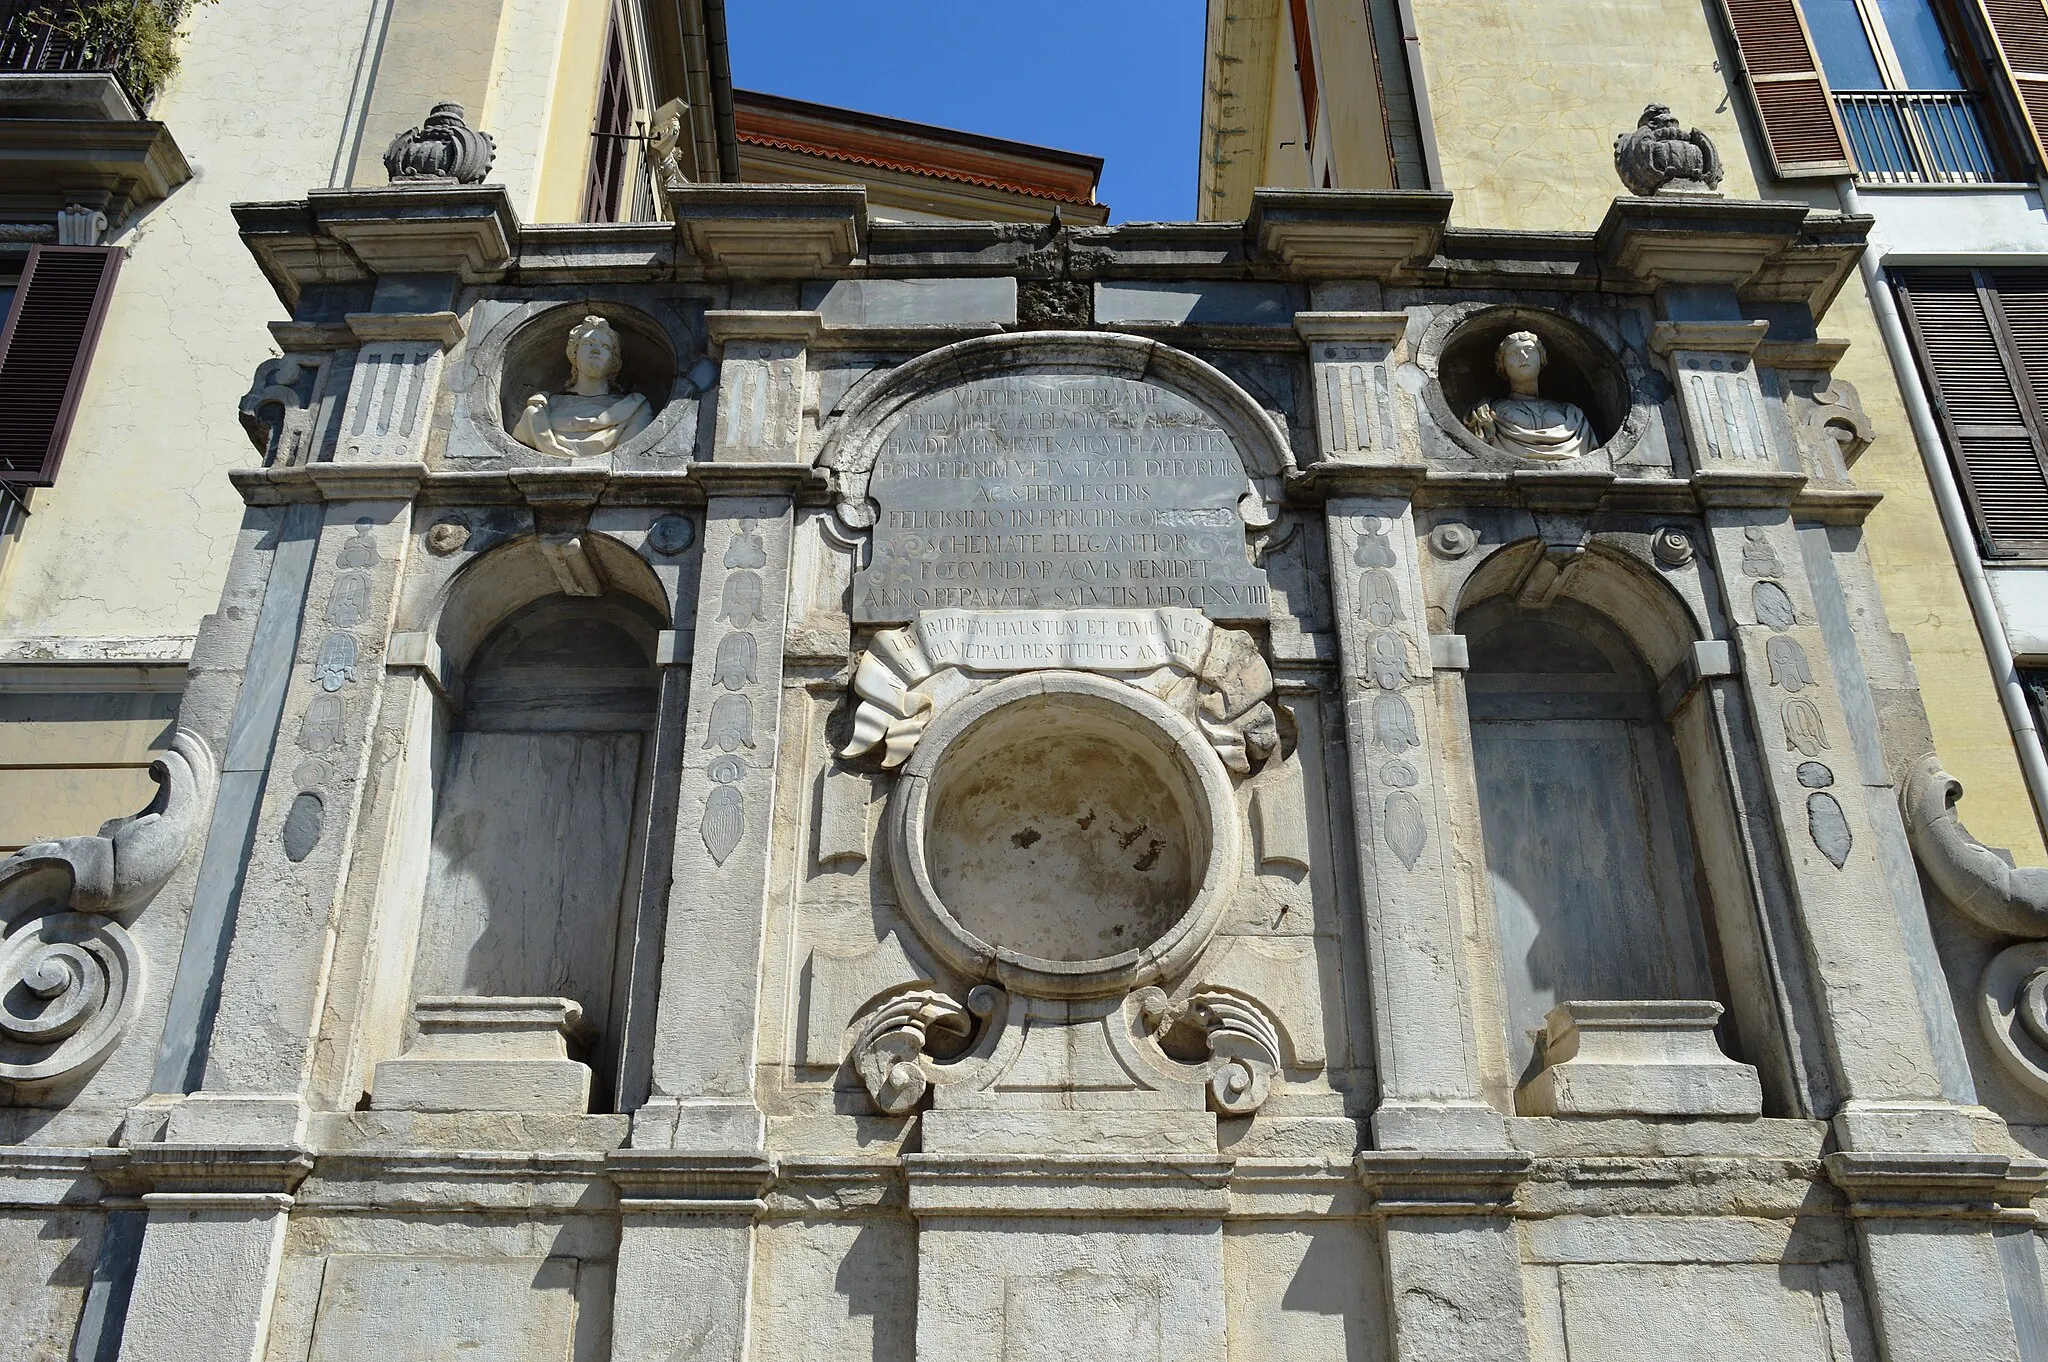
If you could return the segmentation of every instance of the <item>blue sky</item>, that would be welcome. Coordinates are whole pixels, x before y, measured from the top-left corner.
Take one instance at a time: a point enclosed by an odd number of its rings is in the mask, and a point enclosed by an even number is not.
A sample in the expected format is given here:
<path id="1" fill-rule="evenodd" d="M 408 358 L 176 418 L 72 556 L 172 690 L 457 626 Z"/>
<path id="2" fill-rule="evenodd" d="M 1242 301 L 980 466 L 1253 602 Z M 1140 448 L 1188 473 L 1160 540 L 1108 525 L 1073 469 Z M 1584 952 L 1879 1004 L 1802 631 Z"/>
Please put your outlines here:
<path id="1" fill-rule="evenodd" d="M 734 81 L 736 86 L 1101 156 L 1106 161 L 1098 196 L 1111 207 L 1112 221 L 1183 220 L 1194 217 L 1204 0 L 868 0 L 726 0 Z"/>

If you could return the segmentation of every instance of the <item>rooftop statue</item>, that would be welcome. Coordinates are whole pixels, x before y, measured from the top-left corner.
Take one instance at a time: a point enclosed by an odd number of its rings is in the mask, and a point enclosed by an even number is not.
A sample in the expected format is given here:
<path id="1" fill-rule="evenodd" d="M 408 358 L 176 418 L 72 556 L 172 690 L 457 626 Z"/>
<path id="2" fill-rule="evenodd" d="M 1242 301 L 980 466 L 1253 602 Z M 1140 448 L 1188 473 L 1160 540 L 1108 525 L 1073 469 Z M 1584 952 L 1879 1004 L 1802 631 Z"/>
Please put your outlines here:
<path id="1" fill-rule="evenodd" d="M 1516 331 L 1503 338 L 1496 352 L 1495 370 L 1509 383 L 1510 395 L 1475 407 L 1466 419 L 1466 426 L 1478 437 L 1499 451 L 1526 459 L 1553 462 L 1582 457 L 1600 443 L 1584 411 L 1568 402 L 1538 396 L 1538 379 L 1548 356 L 1542 339 L 1530 331 Z"/>
<path id="2" fill-rule="evenodd" d="M 541 452 L 570 458 L 608 454 L 651 424 L 654 415 L 646 397 L 636 392 L 614 393 L 613 384 L 623 365 L 623 350 L 617 331 L 603 317 L 587 316 L 569 331 L 566 350 L 572 374 L 567 392 L 533 394 L 511 433 L 517 441 Z"/>

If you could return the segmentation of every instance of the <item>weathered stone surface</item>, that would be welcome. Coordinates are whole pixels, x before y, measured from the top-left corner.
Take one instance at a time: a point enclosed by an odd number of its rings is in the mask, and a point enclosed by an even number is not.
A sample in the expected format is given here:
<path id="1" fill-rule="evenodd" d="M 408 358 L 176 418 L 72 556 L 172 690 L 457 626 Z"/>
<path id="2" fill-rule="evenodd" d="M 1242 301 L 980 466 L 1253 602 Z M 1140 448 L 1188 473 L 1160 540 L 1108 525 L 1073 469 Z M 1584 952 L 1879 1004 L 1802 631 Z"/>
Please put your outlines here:
<path id="1" fill-rule="evenodd" d="M 1266 580 L 1244 552 L 1239 502 L 1250 493 L 1241 457 L 1221 424 L 1186 398 L 1140 381 L 1104 375 L 1034 375 L 974 381 L 917 402 L 903 415 L 876 462 L 867 489 L 879 508 L 872 563 L 855 578 L 854 617 L 860 623 L 900 622 L 931 608 L 1193 608 L 1223 620 L 1263 618 L 1269 611 Z"/>

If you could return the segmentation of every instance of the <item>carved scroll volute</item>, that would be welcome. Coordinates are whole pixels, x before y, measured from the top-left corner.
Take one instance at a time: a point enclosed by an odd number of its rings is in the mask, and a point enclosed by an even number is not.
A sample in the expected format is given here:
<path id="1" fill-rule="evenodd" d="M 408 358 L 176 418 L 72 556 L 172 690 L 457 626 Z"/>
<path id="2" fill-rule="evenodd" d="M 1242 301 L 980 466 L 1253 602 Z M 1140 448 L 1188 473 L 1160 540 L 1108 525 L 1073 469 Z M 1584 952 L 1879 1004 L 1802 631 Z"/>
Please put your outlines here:
<path id="1" fill-rule="evenodd" d="M 181 730 L 150 772 L 162 788 L 150 806 L 137 815 L 107 822 L 96 835 L 35 843 L 0 862 L 0 921 L 15 921 L 0 945 L 0 1080 L 21 1084 L 55 1082 L 78 1074 L 109 1054 L 138 1008 L 143 990 L 143 960 L 122 922 L 147 906 L 195 844 L 210 817 L 216 786 L 214 757 L 204 741 Z M 49 904 L 52 889 L 69 881 L 55 910 L 18 917 L 23 907 Z"/>
<path id="2" fill-rule="evenodd" d="M 1159 988 L 1146 988 L 1133 997 L 1156 1044 L 1178 1028 L 1192 1028 L 1205 1036 L 1208 1055 L 1206 1063 L 1178 1067 L 1199 1069 L 1206 1077 L 1209 1106 L 1223 1116 L 1245 1116 L 1256 1112 L 1269 1098 L 1273 1081 L 1283 1063 L 1278 1027 L 1259 1004 L 1242 995 L 1219 989 L 1198 990 L 1176 1004 Z"/>
<path id="3" fill-rule="evenodd" d="M 954 1039 L 953 1050 L 965 1049 L 977 1017 L 986 1021 L 995 1014 L 1005 995 L 998 989 L 984 985 L 971 990 L 964 1005 L 944 992 L 925 988 L 890 996 L 865 1017 L 852 1050 L 853 1062 L 877 1107 L 886 1115 L 901 1116 L 914 1111 L 935 1080 L 943 1082 L 950 1069 L 926 1052 L 935 1034 Z"/>

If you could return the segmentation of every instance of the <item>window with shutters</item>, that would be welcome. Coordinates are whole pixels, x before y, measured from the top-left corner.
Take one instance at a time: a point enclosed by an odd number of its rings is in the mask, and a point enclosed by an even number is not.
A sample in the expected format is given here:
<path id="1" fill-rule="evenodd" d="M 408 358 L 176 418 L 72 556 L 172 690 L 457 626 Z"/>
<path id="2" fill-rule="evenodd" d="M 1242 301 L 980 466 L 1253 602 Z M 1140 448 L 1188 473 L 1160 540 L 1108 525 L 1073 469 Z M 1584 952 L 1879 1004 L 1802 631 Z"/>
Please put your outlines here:
<path id="1" fill-rule="evenodd" d="M 620 25 L 616 13 L 609 24 L 592 138 L 592 150 L 582 218 L 590 222 L 618 222 L 632 136 L 632 97 L 627 61 Z"/>
<path id="2" fill-rule="evenodd" d="M 2048 271 L 1950 269 L 1895 271 L 1893 280 L 1921 370 L 1986 558 L 2048 559 Z"/>
<path id="3" fill-rule="evenodd" d="M 115 247 L 32 247 L 0 336 L 0 411 L 8 415 L 0 425 L 0 480 L 18 486 L 48 486 L 54 483 L 122 256 Z"/>
<path id="4" fill-rule="evenodd" d="M 2043 0 L 1720 0 L 1775 173 L 1782 178 L 1854 174 L 1864 184 L 1975 184 L 2025 179 L 2024 166 L 2043 163 L 2037 126 L 2048 131 L 2048 12 Z"/>

